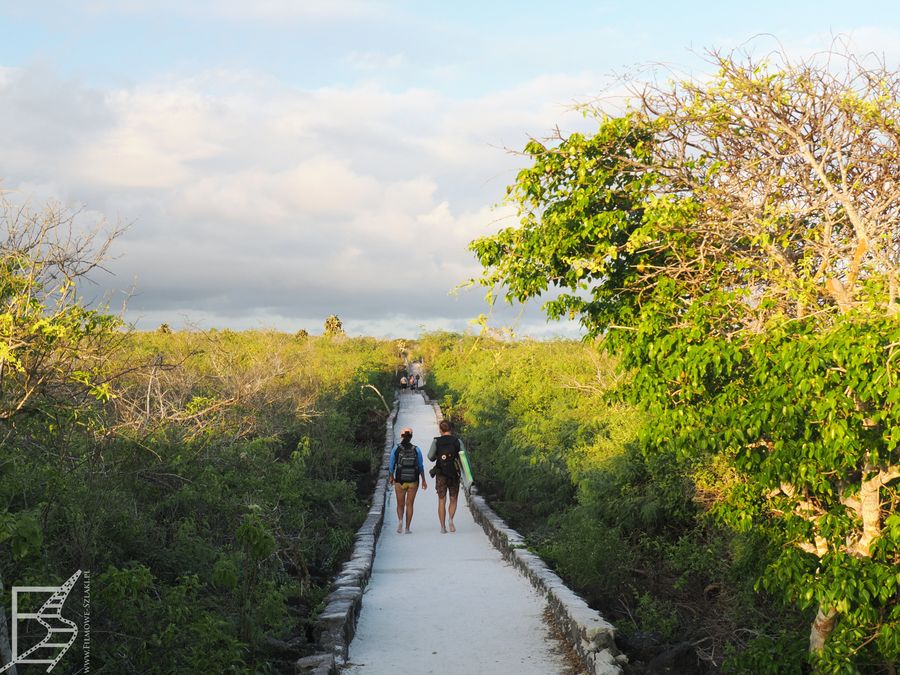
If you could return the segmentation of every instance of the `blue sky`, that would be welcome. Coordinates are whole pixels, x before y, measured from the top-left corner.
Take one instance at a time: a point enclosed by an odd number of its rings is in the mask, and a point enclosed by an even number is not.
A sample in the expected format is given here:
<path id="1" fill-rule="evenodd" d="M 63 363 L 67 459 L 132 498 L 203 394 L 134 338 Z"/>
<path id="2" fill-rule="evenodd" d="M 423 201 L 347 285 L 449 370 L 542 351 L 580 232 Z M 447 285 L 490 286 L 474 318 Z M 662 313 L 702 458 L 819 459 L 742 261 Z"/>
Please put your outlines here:
<path id="1" fill-rule="evenodd" d="M 836 33 L 851 35 L 897 26 L 898 6 L 889 2 L 631 2 L 617 1 L 544 3 L 528 2 L 417 2 L 294 0 L 252 2 L 172 1 L 0 2 L 3 19 L 0 59 L 7 66 L 50 63 L 62 73 L 99 86 L 140 81 L 160 75 L 216 69 L 256 71 L 300 87 L 323 87 L 371 76 L 353 55 L 401 60 L 377 76 L 394 88 L 439 86 L 462 96 L 474 95 L 540 74 L 589 70 L 603 72 L 649 61 L 688 63 L 691 52 L 710 46 L 735 46 L 758 33 L 771 33 L 787 44 L 810 45 Z"/>
<path id="2" fill-rule="evenodd" d="M 86 218 L 130 225 L 114 246 L 113 276 L 99 279 L 100 288 L 118 294 L 134 286 L 125 317 L 143 329 L 160 324 L 320 330 L 325 315 L 336 311 L 353 334 L 412 335 L 422 328 L 465 328 L 467 320 L 484 310 L 478 290 L 448 297 L 448 291 L 478 271 L 466 242 L 512 222 L 509 208 L 496 206 L 521 162 L 508 152 L 560 125 L 563 131 L 590 127 L 571 107 L 608 89 L 613 76 L 643 64 L 662 63 L 682 72 L 702 74 L 704 48 L 734 49 L 754 37 L 750 49 L 762 54 L 778 45 L 800 55 L 827 48 L 835 34 L 848 36 L 854 50 L 880 52 L 895 68 L 900 61 L 900 12 L 889 2 L 438 2 L 338 0 L 121 0 L 0 2 L 0 186 L 14 199 L 40 204 L 52 199 L 83 210 Z M 572 329 L 544 323 L 534 308 L 524 312 L 498 312 L 494 323 L 516 322 L 520 332 L 542 336 Z"/>

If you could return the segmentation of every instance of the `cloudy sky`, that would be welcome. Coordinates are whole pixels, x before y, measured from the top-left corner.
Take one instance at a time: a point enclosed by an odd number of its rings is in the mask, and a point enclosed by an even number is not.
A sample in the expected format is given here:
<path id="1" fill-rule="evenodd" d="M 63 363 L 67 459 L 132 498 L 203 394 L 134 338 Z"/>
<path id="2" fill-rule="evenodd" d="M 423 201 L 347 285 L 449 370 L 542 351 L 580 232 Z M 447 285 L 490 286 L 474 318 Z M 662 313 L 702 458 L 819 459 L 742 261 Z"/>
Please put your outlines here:
<path id="1" fill-rule="evenodd" d="M 900 14 L 894 1 L 817 1 L 695 2 L 684 0 L 519 2 L 479 0 L 0 0 L 0 186 L 10 199 L 40 205 L 55 199 L 94 218 L 129 225 L 114 246 L 109 275 L 98 278 L 96 292 L 111 291 L 116 305 L 133 286 L 125 318 L 143 330 L 160 325 L 321 331 L 325 316 L 337 312 L 352 335 L 413 336 L 425 329 L 466 329 L 468 321 L 484 311 L 483 290 L 449 291 L 479 272 L 467 242 L 515 222 L 501 198 L 523 160 L 514 154 L 531 137 L 546 137 L 557 124 L 564 132 L 591 127 L 572 106 L 608 90 L 615 76 L 647 63 L 663 63 L 688 73 L 702 72 L 704 48 L 735 48 L 760 32 L 771 34 L 788 50 L 811 51 L 827 48 L 835 34 L 848 35 L 855 49 L 882 52 L 892 65 L 900 64 Z M 572 326 L 546 324 L 535 309 L 497 311 L 490 321 L 536 337 L 572 332 Z M 757 38 L 757 50 L 777 47 L 773 38 Z"/>

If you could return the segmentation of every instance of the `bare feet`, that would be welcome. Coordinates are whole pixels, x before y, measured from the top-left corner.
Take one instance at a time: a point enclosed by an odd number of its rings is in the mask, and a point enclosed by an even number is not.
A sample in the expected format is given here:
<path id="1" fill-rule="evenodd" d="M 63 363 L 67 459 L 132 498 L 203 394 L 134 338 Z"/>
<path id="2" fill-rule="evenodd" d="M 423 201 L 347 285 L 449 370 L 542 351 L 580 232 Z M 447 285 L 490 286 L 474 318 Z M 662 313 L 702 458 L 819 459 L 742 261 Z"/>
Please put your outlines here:
<path id="1" fill-rule="evenodd" d="M 407 527 L 405 531 L 406 534 L 410 534 L 411 532 L 410 528 Z"/>
<path id="2" fill-rule="evenodd" d="M 447 529 L 444 527 L 442 527 L 441 530 L 441 534 L 445 534 L 447 533 Z"/>
<path id="3" fill-rule="evenodd" d="M 455 525 L 454 525 L 452 521 L 451 521 L 449 525 L 449 530 L 451 533 L 455 533 L 456 531 Z"/>
<path id="4" fill-rule="evenodd" d="M 403 529 L 403 527 L 402 523 L 399 523 L 397 529 L 397 533 L 402 533 Z"/>

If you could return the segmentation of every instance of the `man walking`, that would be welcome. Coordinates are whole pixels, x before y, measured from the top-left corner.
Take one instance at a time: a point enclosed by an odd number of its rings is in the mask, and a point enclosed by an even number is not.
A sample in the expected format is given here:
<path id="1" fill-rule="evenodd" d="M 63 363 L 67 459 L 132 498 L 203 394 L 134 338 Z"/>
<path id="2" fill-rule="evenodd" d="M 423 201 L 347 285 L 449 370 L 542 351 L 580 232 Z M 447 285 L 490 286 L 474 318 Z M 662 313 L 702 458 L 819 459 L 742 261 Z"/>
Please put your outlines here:
<path id="1" fill-rule="evenodd" d="M 451 424 L 446 420 L 440 420 L 439 427 L 441 434 L 433 440 L 428 453 L 428 459 L 436 462 L 434 469 L 435 486 L 438 496 L 438 513 L 442 534 L 447 533 L 446 520 L 447 511 L 449 511 L 449 529 L 451 533 L 456 532 L 454 518 L 457 508 L 460 484 L 460 473 L 459 460 L 460 452 L 466 450 L 463 441 L 451 433 Z M 447 509 L 446 500 L 448 491 L 450 495 L 449 509 Z"/>

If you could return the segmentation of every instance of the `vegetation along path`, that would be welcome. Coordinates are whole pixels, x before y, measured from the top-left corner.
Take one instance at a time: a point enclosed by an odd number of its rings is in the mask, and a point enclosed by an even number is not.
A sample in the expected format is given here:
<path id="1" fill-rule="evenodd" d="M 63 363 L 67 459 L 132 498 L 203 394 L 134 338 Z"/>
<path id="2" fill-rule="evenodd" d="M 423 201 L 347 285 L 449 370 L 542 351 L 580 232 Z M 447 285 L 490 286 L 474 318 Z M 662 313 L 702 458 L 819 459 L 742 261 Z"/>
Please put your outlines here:
<path id="1" fill-rule="evenodd" d="M 473 519 L 461 493 L 455 521 L 457 533 L 441 534 L 437 516 L 437 498 L 432 477 L 427 476 L 428 490 L 418 492 L 411 534 L 396 533 L 396 499 L 391 493 L 374 562 L 372 578 L 365 595 L 356 635 L 350 646 L 350 673 L 432 673 L 451 674 L 508 673 L 544 675 L 570 672 L 560 646 L 543 620 L 544 600 L 516 570 L 505 561 Z M 414 431 L 413 441 L 426 454 L 432 438 L 439 434 L 433 409 L 418 392 L 401 393 L 396 433 L 408 425 Z M 432 465 L 425 459 L 426 472 Z"/>

